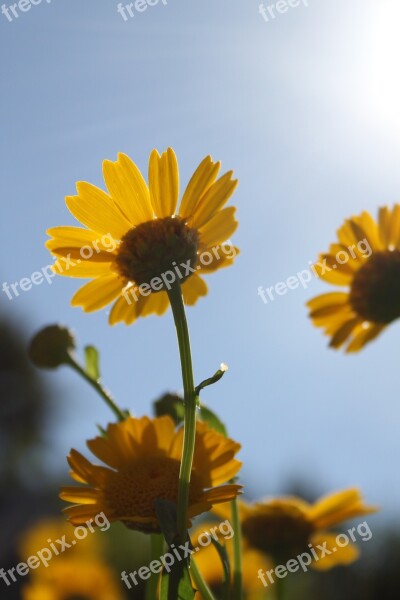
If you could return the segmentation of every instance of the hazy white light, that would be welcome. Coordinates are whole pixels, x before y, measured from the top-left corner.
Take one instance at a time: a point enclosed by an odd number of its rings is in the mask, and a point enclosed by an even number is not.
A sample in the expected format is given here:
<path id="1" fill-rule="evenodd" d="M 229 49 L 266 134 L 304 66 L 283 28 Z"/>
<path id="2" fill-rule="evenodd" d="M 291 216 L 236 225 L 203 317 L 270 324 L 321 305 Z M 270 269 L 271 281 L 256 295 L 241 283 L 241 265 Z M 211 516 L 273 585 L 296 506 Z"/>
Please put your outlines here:
<path id="1" fill-rule="evenodd" d="M 372 95 L 371 102 L 380 120 L 400 129 L 400 4 L 400 0 L 380 0 L 376 3 L 375 16 L 372 28 L 372 49 L 370 81 L 370 88 Z"/>

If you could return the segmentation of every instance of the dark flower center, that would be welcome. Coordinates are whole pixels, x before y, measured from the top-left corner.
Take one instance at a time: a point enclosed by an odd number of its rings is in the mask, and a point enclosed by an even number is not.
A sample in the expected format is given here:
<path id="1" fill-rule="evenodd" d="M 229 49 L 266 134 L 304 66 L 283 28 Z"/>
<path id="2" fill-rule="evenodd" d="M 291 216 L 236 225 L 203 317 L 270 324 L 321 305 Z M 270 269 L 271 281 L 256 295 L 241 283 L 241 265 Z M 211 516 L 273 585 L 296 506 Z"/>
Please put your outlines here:
<path id="1" fill-rule="evenodd" d="M 172 271 L 176 278 L 182 283 L 189 277 L 196 263 L 199 236 L 197 230 L 188 227 L 183 219 L 176 217 L 167 217 L 146 222 L 130 230 L 122 239 L 116 258 L 116 262 L 119 273 L 127 280 L 134 282 L 139 285 L 151 282 L 153 278 L 159 278 L 168 271 Z M 153 291 L 160 291 L 165 288 L 165 281 L 155 290 L 152 284 Z"/>
<path id="2" fill-rule="evenodd" d="M 266 512 L 262 514 L 256 514 L 245 518 L 243 524 L 243 533 L 252 546 L 263 552 L 268 554 L 278 561 L 284 561 L 300 553 L 306 549 L 313 529 L 312 525 L 302 512 L 294 507 L 288 508 L 277 506 L 270 506 Z"/>
<path id="3" fill-rule="evenodd" d="M 350 302 L 352 307 L 357 314 L 366 320 L 377 323 L 387 324 L 400 317 L 400 250 L 375 253 L 355 274 L 350 293 Z"/>

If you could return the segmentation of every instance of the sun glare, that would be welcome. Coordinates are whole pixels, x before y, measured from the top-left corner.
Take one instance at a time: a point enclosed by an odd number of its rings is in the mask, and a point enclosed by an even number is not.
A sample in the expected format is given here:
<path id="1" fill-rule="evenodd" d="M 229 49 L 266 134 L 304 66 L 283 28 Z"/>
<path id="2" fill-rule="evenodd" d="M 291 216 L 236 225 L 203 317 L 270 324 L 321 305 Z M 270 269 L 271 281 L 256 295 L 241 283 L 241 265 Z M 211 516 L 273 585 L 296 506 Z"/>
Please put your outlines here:
<path id="1" fill-rule="evenodd" d="M 376 111 L 380 121 L 384 121 L 386 125 L 390 124 L 392 128 L 400 129 L 400 37 L 399 33 L 400 19 L 400 0 L 385 0 L 377 2 L 373 27 L 372 43 L 371 76 L 372 103 Z"/>

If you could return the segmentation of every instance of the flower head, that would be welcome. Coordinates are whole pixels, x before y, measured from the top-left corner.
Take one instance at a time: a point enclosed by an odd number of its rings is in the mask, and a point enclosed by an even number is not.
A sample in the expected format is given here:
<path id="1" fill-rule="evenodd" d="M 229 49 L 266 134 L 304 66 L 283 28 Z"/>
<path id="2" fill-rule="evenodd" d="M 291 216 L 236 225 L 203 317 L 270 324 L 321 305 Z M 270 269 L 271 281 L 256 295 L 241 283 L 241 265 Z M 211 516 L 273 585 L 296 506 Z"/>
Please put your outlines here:
<path id="1" fill-rule="evenodd" d="M 328 549 L 326 555 L 313 562 L 313 567 L 321 570 L 330 568 L 339 564 L 347 564 L 354 561 L 358 556 L 358 552 L 355 546 L 351 543 L 343 547 L 338 547 L 336 543 L 336 536 L 327 530 L 347 520 L 374 512 L 377 509 L 365 505 L 360 494 L 357 489 L 349 489 L 326 496 L 312 505 L 297 497 L 287 497 L 267 500 L 251 504 L 240 502 L 240 510 L 244 542 L 249 547 L 271 558 L 275 564 L 283 563 L 303 552 L 310 552 L 310 545 L 316 547 L 320 545 Z M 227 517 L 227 510 L 225 506 L 215 507 L 214 512 L 220 516 Z"/>
<path id="2" fill-rule="evenodd" d="M 347 343 L 346 352 L 357 352 L 382 332 L 386 327 L 400 316 L 400 205 L 395 205 L 392 211 L 387 207 L 380 208 L 378 224 L 367 211 L 358 216 L 348 219 L 338 231 L 338 243 L 332 244 L 328 253 L 321 255 L 319 261 L 314 267 L 319 277 L 332 284 L 347 287 L 346 291 L 330 292 L 314 298 L 308 302 L 311 318 L 315 326 L 324 328 L 326 334 L 331 337 L 330 346 L 337 349 Z"/>
<path id="3" fill-rule="evenodd" d="M 183 429 L 176 430 L 173 420 L 168 416 L 156 418 L 130 418 L 121 423 L 108 425 L 105 437 L 98 437 L 86 443 L 90 450 L 108 466 L 95 466 L 74 449 L 68 458 L 74 480 L 88 485 L 84 487 L 71 486 L 62 488 L 61 498 L 76 505 L 64 510 L 74 525 L 84 525 L 87 520 L 102 512 L 111 521 L 122 521 L 130 527 L 145 532 L 156 532 L 160 530 L 155 508 L 155 500 L 161 499 L 177 502 L 179 474 L 183 437 Z M 189 518 L 209 510 L 215 504 L 229 501 L 237 496 L 241 489 L 239 485 L 221 485 L 228 481 L 239 471 L 241 463 L 234 458 L 241 446 L 226 438 L 202 423 L 197 423 L 196 444 L 190 488 L 189 507 Z"/>
<path id="4" fill-rule="evenodd" d="M 116 575 L 105 563 L 105 541 L 102 533 L 98 532 L 88 533 L 86 537 L 77 539 L 74 534 L 74 528 L 62 518 L 48 518 L 40 521 L 24 532 L 19 542 L 19 553 L 22 560 L 26 560 L 30 556 L 35 556 L 40 548 L 48 547 L 49 543 L 53 543 L 61 549 L 61 541 L 66 548 L 48 560 L 46 565 L 42 564 L 31 572 L 30 581 L 22 589 L 21 596 L 23 600 L 69 600 L 73 599 L 86 600 L 124 600 Z"/>
<path id="5" fill-rule="evenodd" d="M 123 600 L 123 595 L 116 575 L 104 561 L 80 559 L 68 559 L 56 560 L 46 569 L 42 568 L 35 572 L 31 580 L 22 590 L 22 600 Z"/>
<path id="6" fill-rule="evenodd" d="M 237 228 L 234 207 L 223 208 L 237 187 L 231 171 L 217 179 L 220 168 L 209 156 L 204 159 L 194 173 L 184 193 L 178 211 L 179 177 L 177 158 L 171 147 L 161 155 L 155 150 L 150 154 L 148 185 L 137 167 L 126 154 L 119 154 L 116 162 L 104 160 L 103 171 L 107 193 L 87 182 L 77 182 L 77 195 L 65 198 L 67 205 L 74 217 L 86 227 L 56 227 L 48 230 L 51 239 L 45 244 L 57 260 L 53 270 L 60 275 L 92 279 L 72 297 L 72 306 L 80 306 L 87 312 L 95 311 L 113 303 L 109 319 L 110 325 L 121 321 L 131 325 L 138 317 L 153 314 L 162 315 L 168 308 L 167 292 L 175 281 L 180 281 L 185 304 L 192 305 L 208 291 L 202 275 L 232 264 L 238 251 L 228 240 Z"/>

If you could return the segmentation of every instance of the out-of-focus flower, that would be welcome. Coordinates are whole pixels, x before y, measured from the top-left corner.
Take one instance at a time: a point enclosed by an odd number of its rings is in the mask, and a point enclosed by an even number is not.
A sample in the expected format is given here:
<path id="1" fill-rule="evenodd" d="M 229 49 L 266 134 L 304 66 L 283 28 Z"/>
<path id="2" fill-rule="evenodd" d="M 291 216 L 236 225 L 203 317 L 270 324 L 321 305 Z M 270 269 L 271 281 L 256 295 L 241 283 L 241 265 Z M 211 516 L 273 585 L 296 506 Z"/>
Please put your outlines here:
<path id="1" fill-rule="evenodd" d="M 32 339 L 28 350 L 29 356 L 35 366 L 42 368 L 56 368 L 64 364 L 69 363 L 70 355 L 75 349 L 75 340 L 73 335 L 70 330 L 63 326 L 57 324 L 48 326 L 36 333 Z"/>
<path id="2" fill-rule="evenodd" d="M 121 600 L 125 599 L 116 575 L 105 563 L 97 561 L 91 561 L 87 559 L 57 559 L 46 569 L 44 568 L 36 571 L 30 583 L 25 586 L 22 591 L 22 600 Z"/>
<path id="3" fill-rule="evenodd" d="M 388 207 L 379 208 L 378 224 L 367 211 L 346 221 L 337 233 L 339 242 L 331 245 L 328 253 L 322 254 L 314 268 L 320 278 L 330 283 L 349 288 L 345 291 L 327 293 L 316 297 L 309 301 L 310 316 L 315 326 L 324 328 L 325 334 L 331 337 L 330 346 L 337 349 L 347 343 L 346 352 L 357 352 L 374 339 L 391 323 L 400 317 L 400 205 L 395 205 L 391 211 Z"/>
<path id="4" fill-rule="evenodd" d="M 105 562 L 104 556 L 105 546 L 102 534 L 95 531 L 88 531 L 85 539 L 80 535 L 79 539 L 74 536 L 74 530 L 70 523 L 61 518 L 48 518 L 38 522 L 24 533 L 19 544 L 19 553 L 22 560 L 27 561 L 29 557 L 37 556 L 39 552 L 43 552 L 43 556 L 48 557 L 47 565 L 40 564 L 31 570 L 31 577 L 29 583 L 22 588 L 22 600 L 125 600 L 116 574 Z M 44 552 L 45 547 L 49 552 Z"/>
<path id="5" fill-rule="evenodd" d="M 365 505 L 358 489 L 349 489 L 326 496 L 312 505 L 297 497 L 286 497 L 266 500 L 252 504 L 240 502 L 240 515 L 244 540 L 245 544 L 271 558 L 275 565 L 284 563 L 303 552 L 310 552 L 310 545 L 316 548 L 319 544 L 327 548 L 328 552 L 312 563 L 313 568 L 324 570 L 342 564 L 349 564 L 358 558 L 358 551 L 355 545 L 351 543 L 341 547 L 336 542 L 336 534 L 329 532 L 330 529 L 350 519 L 376 512 L 376 508 Z M 214 508 L 213 513 L 228 519 L 229 507 L 224 505 Z"/>
<path id="6" fill-rule="evenodd" d="M 62 489 L 61 498 L 76 505 L 65 509 L 70 521 L 76 525 L 84 525 L 87 520 L 102 512 L 111 521 L 123 521 L 131 528 L 148 533 L 160 531 L 154 502 L 159 498 L 177 503 L 179 473 L 183 439 L 183 429 L 176 430 L 173 420 L 168 416 L 156 418 L 130 418 L 120 423 L 108 425 L 105 437 L 98 437 L 87 442 L 89 449 L 108 466 L 95 466 L 74 449 L 68 458 L 73 478 L 87 486 L 69 486 Z M 189 507 L 189 517 L 193 517 L 211 509 L 216 504 L 232 500 L 240 492 L 241 486 L 232 484 L 220 485 L 234 478 L 242 464 L 234 458 L 241 446 L 211 429 L 206 425 L 198 422 L 197 427 L 195 452 L 190 486 Z"/>

